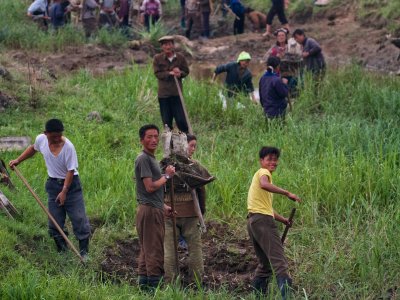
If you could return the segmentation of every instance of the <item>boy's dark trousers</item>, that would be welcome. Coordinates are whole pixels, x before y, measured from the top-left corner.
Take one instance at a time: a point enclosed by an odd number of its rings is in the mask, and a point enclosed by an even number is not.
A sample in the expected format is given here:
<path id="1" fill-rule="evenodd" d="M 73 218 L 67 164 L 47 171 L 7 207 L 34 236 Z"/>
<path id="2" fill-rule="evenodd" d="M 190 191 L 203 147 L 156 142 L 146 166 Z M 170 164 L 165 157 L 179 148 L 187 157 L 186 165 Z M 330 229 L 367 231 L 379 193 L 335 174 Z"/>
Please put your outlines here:
<path id="1" fill-rule="evenodd" d="M 257 213 L 255 214 L 249 214 L 247 226 L 249 235 L 259 261 L 255 275 L 257 277 L 269 278 L 273 275 L 272 269 L 273 269 L 277 277 L 289 277 L 288 270 L 288 264 L 284 255 L 284 251 L 274 218 L 271 216 Z"/>
<path id="2" fill-rule="evenodd" d="M 48 205 L 49 211 L 61 228 L 64 229 L 65 221 L 67 213 L 71 221 L 74 233 L 78 240 L 84 240 L 89 238 L 90 234 L 90 226 L 89 221 L 86 215 L 83 195 L 80 180 L 78 175 L 75 175 L 68 191 L 64 205 L 60 206 L 59 202 L 55 201 L 58 195 L 62 190 L 64 183 L 64 179 L 48 178 L 46 185 L 46 191 L 48 195 Z M 48 223 L 50 236 L 57 240 L 57 239 L 62 240 L 62 237 L 50 219 Z"/>
<path id="3" fill-rule="evenodd" d="M 234 25 L 234 35 L 239 34 L 243 34 L 244 32 L 245 19 L 245 15 L 244 13 L 242 14 L 237 14 L 235 15 L 239 18 L 235 18 Z"/>
<path id="4" fill-rule="evenodd" d="M 179 130 L 183 132 L 188 133 L 188 125 L 185 116 L 181 101 L 179 96 L 171 96 L 164 98 L 159 98 L 160 111 L 163 123 L 163 125 L 167 124 L 170 129 L 172 129 L 173 123 L 173 119 L 175 119 L 177 125 Z"/>

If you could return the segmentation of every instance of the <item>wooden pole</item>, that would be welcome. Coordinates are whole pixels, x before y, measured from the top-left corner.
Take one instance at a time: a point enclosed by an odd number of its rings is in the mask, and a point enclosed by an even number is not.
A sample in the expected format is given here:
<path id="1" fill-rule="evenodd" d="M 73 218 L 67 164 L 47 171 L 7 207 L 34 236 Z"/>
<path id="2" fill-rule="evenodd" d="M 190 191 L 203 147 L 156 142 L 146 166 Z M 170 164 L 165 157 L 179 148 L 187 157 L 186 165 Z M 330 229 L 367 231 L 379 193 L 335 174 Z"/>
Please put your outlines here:
<path id="1" fill-rule="evenodd" d="M 283 245 L 285 240 L 290 227 L 293 225 L 291 225 L 296 211 L 296 208 L 292 208 L 291 212 L 289 217 L 290 225 L 286 225 L 284 232 L 281 238 L 282 245 Z"/>
<path id="2" fill-rule="evenodd" d="M 193 132 L 186 108 L 183 96 L 182 91 L 179 84 L 178 80 L 176 76 L 174 76 L 174 78 L 178 91 L 181 102 L 184 112 L 184 113 L 188 127 L 188 130 L 189 134 L 193 134 Z"/>
<path id="3" fill-rule="evenodd" d="M 174 189 L 174 182 L 173 177 L 171 177 L 170 182 L 170 197 L 172 213 L 173 233 L 174 248 L 175 254 L 175 258 L 176 274 L 178 277 L 179 273 L 179 267 L 178 248 L 178 244 L 177 240 L 178 236 L 177 237 L 176 223 L 175 208 Z"/>
<path id="4" fill-rule="evenodd" d="M 47 215 L 66 242 L 73 251 L 79 258 L 84 265 L 85 262 L 83 258 L 77 250 L 61 228 L 45 206 L 43 204 L 39 197 L 33 190 L 27 181 L 24 177 L 20 172 L 16 166 L 12 167 L 18 176 L 20 178 L 31 193 L 37 202 L 43 210 Z"/>

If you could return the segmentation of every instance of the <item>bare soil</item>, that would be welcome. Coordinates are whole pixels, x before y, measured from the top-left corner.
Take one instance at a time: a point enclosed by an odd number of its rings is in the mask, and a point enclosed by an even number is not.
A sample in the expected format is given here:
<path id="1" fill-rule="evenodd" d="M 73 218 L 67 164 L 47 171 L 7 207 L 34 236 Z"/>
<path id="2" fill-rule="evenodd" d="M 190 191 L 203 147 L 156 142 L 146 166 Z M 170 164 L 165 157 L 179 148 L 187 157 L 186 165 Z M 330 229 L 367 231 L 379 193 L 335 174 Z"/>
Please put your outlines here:
<path id="1" fill-rule="evenodd" d="M 257 265 L 257 261 L 251 244 L 249 240 L 244 234 L 243 230 L 237 231 L 233 230 L 229 225 L 212 221 L 207 223 L 207 233 L 202 236 L 205 273 L 203 280 L 205 289 L 217 289 L 223 286 L 229 290 L 241 294 L 250 291 L 250 285 L 251 277 Z M 131 284 L 136 284 L 137 278 L 137 260 L 140 248 L 139 247 L 138 239 L 118 240 L 115 245 L 106 249 L 104 253 L 104 259 L 101 265 L 101 269 L 108 277 L 117 282 L 125 281 Z M 181 249 L 179 253 L 180 267 L 180 273 L 183 278 L 187 277 L 188 273 L 188 254 Z"/>
<path id="2" fill-rule="evenodd" d="M 313 16 L 303 15 L 292 16 L 291 29 L 303 28 L 308 36 L 315 38 L 321 45 L 329 65 L 334 66 L 352 63 L 356 63 L 368 69 L 386 73 L 395 73 L 400 70 L 400 62 L 398 58 L 400 50 L 393 45 L 386 36 L 388 32 L 384 29 L 377 29 L 378 25 L 376 19 L 374 23 L 375 27 L 369 27 L 364 20 L 363 24 L 359 23 L 350 6 L 332 11 L 326 11 Z M 135 41 L 129 43 L 130 48 L 114 48 L 91 45 L 76 47 L 67 47 L 64 51 L 56 53 L 39 53 L 23 51 L 9 51 L 4 55 L 9 58 L 1 62 L 12 73 L 15 69 L 27 73 L 28 62 L 34 68 L 51 79 L 56 79 L 63 74 L 76 71 L 82 68 L 86 69 L 96 75 L 111 70 L 120 70 L 132 64 L 144 64 L 149 62 L 157 50 L 151 44 Z M 263 70 L 262 57 L 275 41 L 265 39 L 261 33 L 250 32 L 251 25 L 247 23 L 245 34 L 232 36 L 232 19 L 228 18 L 224 21 L 214 15 L 211 19 L 212 31 L 215 38 L 203 41 L 198 39 L 190 41 L 183 37 L 180 38 L 179 48 L 183 49 L 182 44 L 191 49 L 190 54 L 186 52 L 190 62 L 193 76 L 197 78 L 209 77 L 215 65 L 237 59 L 238 52 L 247 51 L 253 56 L 253 62 L 250 67 L 255 75 Z M 176 27 L 177 18 L 168 17 L 165 22 L 168 28 Z M 175 34 L 184 34 L 181 28 L 175 30 Z M 278 28 L 279 24 L 275 23 L 273 28 Z"/>

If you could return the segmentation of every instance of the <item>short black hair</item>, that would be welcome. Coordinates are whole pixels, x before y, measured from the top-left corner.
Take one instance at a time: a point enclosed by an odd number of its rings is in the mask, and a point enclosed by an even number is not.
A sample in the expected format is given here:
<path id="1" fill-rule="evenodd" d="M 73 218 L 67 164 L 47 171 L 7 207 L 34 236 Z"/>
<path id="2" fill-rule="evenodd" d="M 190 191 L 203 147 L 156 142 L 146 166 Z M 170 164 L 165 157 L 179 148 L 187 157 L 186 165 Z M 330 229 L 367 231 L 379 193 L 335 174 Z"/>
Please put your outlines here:
<path id="1" fill-rule="evenodd" d="M 295 37 L 297 35 L 305 35 L 305 34 L 304 30 L 300 29 L 296 29 L 293 33 L 293 37 Z"/>
<path id="2" fill-rule="evenodd" d="M 159 133 L 159 129 L 156 125 L 152 124 L 148 124 L 143 126 L 139 129 L 139 134 L 140 140 L 143 140 L 145 136 L 147 130 L 153 129 L 157 130 L 158 134 Z"/>
<path id="3" fill-rule="evenodd" d="M 269 66 L 273 67 L 274 69 L 277 68 L 279 66 L 281 61 L 279 57 L 273 56 L 269 56 L 266 63 L 268 68 Z"/>
<path id="4" fill-rule="evenodd" d="M 261 148 L 259 152 L 259 158 L 262 159 L 269 155 L 270 154 L 276 155 L 277 158 L 281 157 L 280 156 L 280 150 L 278 148 L 269 146 L 265 146 Z"/>
<path id="5" fill-rule="evenodd" d="M 196 136 L 191 134 L 187 134 L 186 137 L 187 135 L 187 141 L 188 143 L 193 140 L 196 140 L 197 142 L 197 137 Z"/>
<path id="6" fill-rule="evenodd" d="M 64 126 L 61 120 L 57 119 L 51 119 L 47 121 L 45 125 L 45 131 L 48 132 L 57 132 L 57 133 L 65 131 L 64 130 Z"/>

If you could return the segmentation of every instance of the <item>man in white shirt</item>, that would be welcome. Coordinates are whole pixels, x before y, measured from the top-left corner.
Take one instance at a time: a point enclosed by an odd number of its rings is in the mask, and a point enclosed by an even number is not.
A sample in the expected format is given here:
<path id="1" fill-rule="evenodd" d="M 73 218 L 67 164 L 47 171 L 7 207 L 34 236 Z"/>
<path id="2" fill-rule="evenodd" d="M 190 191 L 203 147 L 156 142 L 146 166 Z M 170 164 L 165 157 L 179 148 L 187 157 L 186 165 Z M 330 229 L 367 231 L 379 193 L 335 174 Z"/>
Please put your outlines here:
<path id="1" fill-rule="evenodd" d="M 46 122 L 44 133 L 37 136 L 34 145 L 29 146 L 17 159 L 10 161 L 9 165 L 12 168 L 39 152 L 43 155 L 46 165 L 49 178 L 46 183 L 46 190 L 48 194 L 48 203 L 49 211 L 52 215 L 60 227 L 67 233 L 64 228 L 66 213 L 70 218 L 75 236 L 79 240 L 80 254 L 85 258 L 88 254 L 90 231 L 89 221 L 86 215 L 82 189 L 77 169 L 78 163 L 76 152 L 74 146 L 67 138 L 63 136 L 64 127 L 62 122 L 57 119 L 52 119 Z M 53 223 L 49 220 L 49 235 L 54 238 L 58 251 L 62 252 L 67 250 L 67 244 L 56 228 Z"/>
<path id="2" fill-rule="evenodd" d="M 41 29 L 46 30 L 47 30 L 49 17 L 48 10 L 48 0 L 36 0 L 31 3 L 31 4 L 28 9 L 27 12 L 28 17 L 32 18 L 38 24 Z"/>

